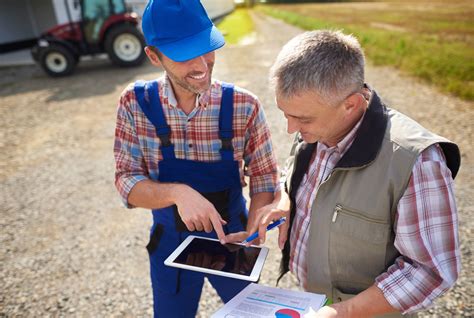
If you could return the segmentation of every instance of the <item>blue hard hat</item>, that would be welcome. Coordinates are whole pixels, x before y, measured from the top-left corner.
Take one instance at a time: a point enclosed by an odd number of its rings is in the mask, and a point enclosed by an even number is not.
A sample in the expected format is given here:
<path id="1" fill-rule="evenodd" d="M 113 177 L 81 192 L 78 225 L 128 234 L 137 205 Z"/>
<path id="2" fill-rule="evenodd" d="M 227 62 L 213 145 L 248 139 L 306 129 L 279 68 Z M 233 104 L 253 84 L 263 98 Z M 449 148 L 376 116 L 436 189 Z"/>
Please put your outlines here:
<path id="1" fill-rule="evenodd" d="M 210 20 L 204 8 L 199 0 L 150 0 L 147 5 L 142 18 L 142 27 L 147 45 L 154 46 L 158 48 L 164 55 L 174 61 L 181 62 L 189 60 L 207 53 L 222 47 L 225 43 L 223 36 Z"/>

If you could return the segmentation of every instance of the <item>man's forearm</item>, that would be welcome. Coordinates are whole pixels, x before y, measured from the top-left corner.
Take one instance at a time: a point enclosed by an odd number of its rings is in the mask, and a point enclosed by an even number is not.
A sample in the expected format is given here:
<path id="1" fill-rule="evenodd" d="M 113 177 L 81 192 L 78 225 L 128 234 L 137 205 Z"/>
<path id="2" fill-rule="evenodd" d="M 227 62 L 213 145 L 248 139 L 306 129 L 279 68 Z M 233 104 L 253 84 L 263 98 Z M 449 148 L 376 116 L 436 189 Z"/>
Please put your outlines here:
<path id="1" fill-rule="evenodd" d="M 331 305 L 342 317 L 372 317 L 378 315 L 389 313 L 398 312 L 385 298 L 381 290 L 377 286 L 373 285 L 356 296 L 346 301 L 345 301 Z"/>
<path id="2" fill-rule="evenodd" d="M 260 192 L 262 193 L 257 193 L 252 196 L 251 199 L 249 209 L 249 214 L 252 213 L 260 208 L 269 204 L 273 202 L 274 196 L 274 194 L 269 192 Z"/>
<path id="3" fill-rule="evenodd" d="M 135 184 L 135 185 L 130 192 L 128 198 L 128 203 L 134 206 L 150 209 L 157 209 L 166 207 L 175 204 L 180 193 L 182 193 L 182 189 L 186 185 L 170 183 L 160 183 L 150 180 L 144 180 Z"/>
<path id="4" fill-rule="evenodd" d="M 260 192 L 262 193 L 257 193 L 252 196 L 251 199 L 249 209 L 249 213 L 247 229 L 248 230 L 252 229 L 255 225 L 256 221 L 258 220 L 258 218 L 256 214 L 258 209 L 272 203 L 274 198 L 274 194 L 269 192 Z"/>

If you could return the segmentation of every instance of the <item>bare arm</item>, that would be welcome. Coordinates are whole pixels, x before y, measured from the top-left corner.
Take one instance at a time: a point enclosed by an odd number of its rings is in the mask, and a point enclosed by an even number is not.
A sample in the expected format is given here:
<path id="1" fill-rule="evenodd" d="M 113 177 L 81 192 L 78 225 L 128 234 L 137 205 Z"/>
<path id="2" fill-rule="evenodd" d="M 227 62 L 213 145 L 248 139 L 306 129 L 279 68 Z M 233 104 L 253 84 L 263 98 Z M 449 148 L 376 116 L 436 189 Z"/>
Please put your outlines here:
<path id="1" fill-rule="evenodd" d="M 180 190 L 183 191 L 185 185 L 172 183 L 160 183 L 149 180 L 144 180 L 137 183 L 132 189 L 129 194 L 128 201 L 133 206 L 151 209 L 157 209 L 166 207 L 177 203 Z"/>
<path id="2" fill-rule="evenodd" d="M 135 206 L 152 209 L 157 209 L 166 207 L 175 204 L 178 208 L 179 215 L 189 231 L 205 231 L 209 233 L 214 229 L 222 243 L 225 236 L 222 225 L 226 223 L 221 217 L 213 205 L 199 193 L 187 185 L 174 183 L 160 183 L 149 180 L 144 180 L 137 183 L 130 192 L 128 198 L 128 202 Z"/>
<path id="3" fill-rule="evenodd" d="M 278 191 L 275 195 L 275 197 L 272 203 L 268 205 L 263 207 L 258 211 L 260 216 L 259 222 L 257 225 L 257 229 L 259 233 L 259 238 L 262 244 L 266 239 L 266 229 L 269 224 L 274 221 L 282 217 L 286 217 L 286 222 L 278 227 L 279 231 L 279 237 L 278 242 L 280 249 L 283 249 L 285 243 L 287 239 L 289 225 L 290 223 L 290 201 L 289 197 L 287 193 L 283 191 Z"/>
<path id="4" fill-rule="evenodd" d="M 249 214 L 246 231 L 237 232 L 228 234 L 225 239 L 227 243 L 241 242 L 258 229 L 258 225 L 263 214 L 261 213 L 264 208 L 271 204 L 274 199 L 274 194 L 269 192 L 260 192 L 252 195 L 249 209 Z M 253 240 L 253 244 L 259 244 L 258 239 L 254 241 Z"/>
<path id="5" fill-rule="evenodd" d="M 248 231 L 230 234 L 226 237 L 227 242 L 240 242 L 256 231 L 259 231 L 259 238 L 252 242 L 254 244 L 264 244 L 266 237 L 266 228 L 271 222 L 284 216 L 288 219 L 284 224 L 278 227 L 279 231 L 279 245 L 282 250 L 286 241 L 289 224 L 289 199 L 286 193 L 281 194 L 279 191 L 274 194 L 270 193 L 261 193 L 254 195 L 261 195 L 257 198 L 252 197 L 252 200 L 249 213 L 249 219 L 247 227 Z"/>
<path id="6" fill-rule="evenodd" d="M 265 192 L 260 192 L 262 193 L 257 193 L 252 196 L 251 199 L 249 210 L 249 217 L 248 221 L 247 228 L 248 231 L 253 230 L 255 231 L 255 224 L 259 219 L 258 217 L 260 213 L 259 209 L 269 204 L 271 204 L 274 199 L 274 195 L 273 193 Z"/>

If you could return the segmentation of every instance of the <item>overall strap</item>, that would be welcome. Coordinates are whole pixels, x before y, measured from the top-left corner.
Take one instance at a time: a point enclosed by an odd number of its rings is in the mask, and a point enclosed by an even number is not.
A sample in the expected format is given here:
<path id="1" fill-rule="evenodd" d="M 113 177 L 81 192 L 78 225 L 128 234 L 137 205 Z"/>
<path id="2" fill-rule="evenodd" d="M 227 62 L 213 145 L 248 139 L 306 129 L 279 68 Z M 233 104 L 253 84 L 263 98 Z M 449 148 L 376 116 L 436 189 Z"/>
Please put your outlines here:
<path id="1" fill-rule="evenodd" d="M 219 137 L 221 140 L 222 146 L 220 150 L 222 160 L 229 161 L 234 161 L 232 141 L 233 135 L 233 103 L 234 87 L 232 84 L 222 83 L 222 94 L 220 111 L 219 118 Z"/>
<path id="2" fill-rule="evenodd" d="M 135 84 L 134 89 L 137 100 L 143 112 L 148 119 L 155 127 L 157 137 L 159 138 L 161 143 L 160 148 L 164 159 L 175 159 L 174 150 L 174 146 L 171 142 L 171 130 L 166 121 L 161 101 L 160 100 L 158 92 L 158 83 L 155 81 L 146 82 L 142 81 L 137 81 Z M 147 93 L 149 102 L 146 101 L 145 96 L 145 89 Z"/>

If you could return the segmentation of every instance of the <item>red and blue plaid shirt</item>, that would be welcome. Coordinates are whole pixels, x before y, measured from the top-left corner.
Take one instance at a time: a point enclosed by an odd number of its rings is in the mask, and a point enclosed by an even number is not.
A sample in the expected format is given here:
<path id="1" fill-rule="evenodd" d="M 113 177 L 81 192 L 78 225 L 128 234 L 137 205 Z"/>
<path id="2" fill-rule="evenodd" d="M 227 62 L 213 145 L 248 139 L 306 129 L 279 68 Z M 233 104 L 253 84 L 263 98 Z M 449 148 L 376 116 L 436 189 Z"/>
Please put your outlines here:
<path id="1" fill-rule="evenodd" d="M 114 150 L 116 165 L 115 184 L 126 206 L 130 207 L 127 199 L 131 190 L 136 183 L 145 179 L 157 180 L 159 174 L 158 163 L 162 158 L 160 148 L 160 141 L 152 124 L 141 110 L 135 97 L 132 83 L 122 93 L 118 106 Z M 196 107 L 188 114 L 178 107 L 169 78 L 165 74 L 158 82 L 158 89 L 167 122 L 171 129 L 171 141 L 174 145 L 176 158 L 196 161 L 211 162 L 220 160 L 221 141 L 218 134 L 219 113 L 222 91 L 220 82 L 214 80 L 209 90 L 199 96 L 196 100 Z M 232 142 L 234 149 L 234 160 L 241 162 L 241 176 L 245 175 L 250 178 L 250 195 L 261 192 L 274 192 L 277 182 L 277 164 L 272 148 L 270 131 L 266 122 L 263 109 L 257 98 L 250 92 L 235 86 L 233 123 L 234 135 Z"/>

